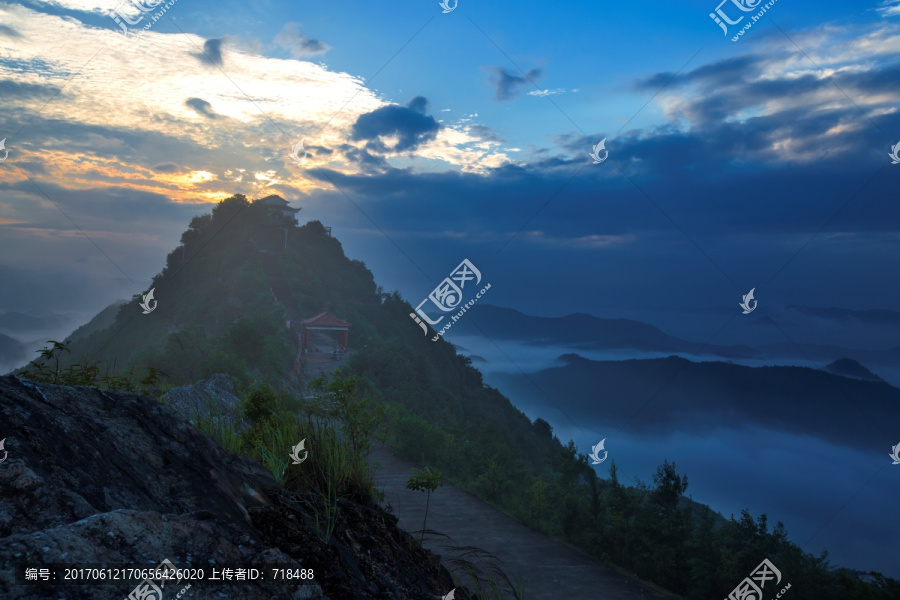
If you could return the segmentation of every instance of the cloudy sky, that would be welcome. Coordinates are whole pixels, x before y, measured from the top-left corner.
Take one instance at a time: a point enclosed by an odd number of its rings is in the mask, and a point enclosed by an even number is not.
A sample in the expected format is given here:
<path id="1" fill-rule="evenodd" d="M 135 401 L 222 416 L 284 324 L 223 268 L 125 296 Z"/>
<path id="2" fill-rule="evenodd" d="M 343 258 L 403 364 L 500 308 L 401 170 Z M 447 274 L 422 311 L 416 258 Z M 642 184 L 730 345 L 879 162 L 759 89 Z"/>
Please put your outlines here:
<path id="1" fill-rule="evenodd" d="M 717 8 L 712 2 L 577 3 L 499 2 L 486 6 L 462 1 L 448 14 L 436 2 L 320 3 L 177 0 L 148 10 L 110 0 L 0 3 L 0 128 L 9 156 L 0 166 L 0 270 L 9 288 L 0 297 L 1 309 L 96 309 L 145 289 L 191 218 L 228 194 L 280 194 L 302 210 L 301 221 L 316 218 L 331 226 L 352 256 L 366 261 L 386 289 L 398 289 L 411 300 L 425 296 L 463 257 L 472 260 L 492 283 L 491 302 L 552 316 L 582 309 L 603 316 L 629 308 L 730 306 L 753 286 L 761 303 L 891 309 L 898 294 L 896 186 L 900 171 L 887 155 L 900 138 L 896 91 L 900 84 L 900 3 L 780 0 L 735 43 L 730 39 L 751 17 L 730 1 L 720 9 L 732 21 L 747 15 L 725 34 L 709 15 Z M 588 154 L 604 138 L 609 159 L 594 165 Z M 294 166 L 288 153 L 302 140 L 307 159 Z M 127 38 L 110 14 L 117 6 L 120 23 L 136 22 Z"/>

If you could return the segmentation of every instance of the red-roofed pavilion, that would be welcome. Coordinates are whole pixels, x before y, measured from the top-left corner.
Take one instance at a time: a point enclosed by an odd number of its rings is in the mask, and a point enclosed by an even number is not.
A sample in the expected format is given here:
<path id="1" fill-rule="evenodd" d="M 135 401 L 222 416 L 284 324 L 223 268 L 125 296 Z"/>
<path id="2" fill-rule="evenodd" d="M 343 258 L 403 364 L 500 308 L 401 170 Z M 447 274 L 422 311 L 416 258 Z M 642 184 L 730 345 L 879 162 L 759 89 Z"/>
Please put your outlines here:
<path id="1" fill-rule="evenodd" d="M 326 311 L 314 316 L 300 321 L 303 330 L 304 348 L 309 350 L 309 332 L 314 330 L 331 331 L 339 331 L 340 345 L 342 351 L 348 350 L 348 337 L 349 329 L 353 324 L 337 318 Z"/>

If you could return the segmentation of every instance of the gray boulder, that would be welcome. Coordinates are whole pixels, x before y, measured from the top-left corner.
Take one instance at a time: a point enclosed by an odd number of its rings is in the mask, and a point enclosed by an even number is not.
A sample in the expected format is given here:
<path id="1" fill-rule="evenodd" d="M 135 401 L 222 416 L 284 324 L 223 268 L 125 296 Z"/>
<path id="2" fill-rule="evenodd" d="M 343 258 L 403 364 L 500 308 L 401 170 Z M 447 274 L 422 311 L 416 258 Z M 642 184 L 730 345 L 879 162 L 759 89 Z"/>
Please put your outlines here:
<path id="1" fill-rule="evenodd" d="M 124 600 L 140 581 L 93 582 L 86 585 L 60 585 L 60 580 L 28 584 L 16 578 L 23 568 L 82 567 L 99 564 L 154 568 L 167 559 L 177 568 L 204 568 L 208 578 L 212 568 L 256 567 L 270 574 L 273 568 L 313 570 L 313 581 L 267 579 L 223 585 L 208 581 L 172 582 L 162 587 L 163 596 L 146 596 L 144 600 L 322 600 L 432 599 L 454 586 L 437 556 L 420 547 L 410 534 L 396 526 L 398 519 L 367 498 L 339 499 L 333 508 L 334 528 L 328 541 L 323 541 L 317 521 L 327 510 L 320 495 L 291 493 L 281 487 L 261 464 L 247 457 L 226 454 L 209 436 L 202 435 L 174 408 L 138 394 L 30 382 L 13 376 L 0 377 L 0 439 L 6 439 L 0 465 L 0 600 Z M 188 392 L 176 397 L 182 408 L 197 397 Z M 456 597 L 465 600 L 470 596 L 460 588 Z"/>

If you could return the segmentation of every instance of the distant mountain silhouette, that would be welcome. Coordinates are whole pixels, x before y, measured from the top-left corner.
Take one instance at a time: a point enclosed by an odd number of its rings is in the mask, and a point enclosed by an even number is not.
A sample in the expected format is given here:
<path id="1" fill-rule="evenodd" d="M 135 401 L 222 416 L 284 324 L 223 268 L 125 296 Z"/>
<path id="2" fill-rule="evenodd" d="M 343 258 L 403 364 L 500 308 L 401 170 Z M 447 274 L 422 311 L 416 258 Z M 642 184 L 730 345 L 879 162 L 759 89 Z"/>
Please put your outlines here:
<path id="1" fill-rule="evenodd" d="M 825 368 L 826 371 L 847 377 L 862 379 L 872 381 L 885 381 L 854 360 L 845 358 L 846 359 L 840 359 L 829 364 Z"/>
<path id="2" fill-rule="evenodd" d="M 0 363 L 11 363 L 19 361 L 25 357 L 26 351 L 22 343 L 18 340 L 4 334 L 0 333 Z"/>
<path id="3" fill-rule="evenodd" d="M 675 431 L 706 433 L 722 427 L 755 426 L 811 435 L 839 444 L 871 449 L 874 443 L 885 444 L 885 440 L 873 441 L 880 424 L 900 422 L 900 390 L 880 381 L 866 381 L 804 367 L 750 367 L 718 362 L 693 362 L 675 356 L 664 359 L 614 361 L 593 361 L 574 354 L 560 357 L 568 364 L 527 375 L 509 374 L 495 376 L 508 394 L 532 402 L 547 403 L 538 388 L 551 391 L 563 410 L 574 420 L 596 423 L 601 420 L 608 427 L 619 427 L 627 422 L 629 430 L 647 434 L 671 433 Z"/>
<path id="4" fill-rule="evenodd" d="M 12 311 L 0 314 L 0 330 L 15 332 L 19 332 L 54 329 L 69 324 L 70 318 L 64 315 L 60 315 L 55 313 L 41 316 L 19 312 Z"/>
<path id="5" fill-rule="evenodd" d="M 900 325 L 900 312 L 887 309 L 865 310 L 855 310 L 839 308 L 818 308 L 793 305 L 788 307 L 806 315 L 840 322 L 855 321 L 871 324 L 885 324 Z"/>
<path id="6" fill-rule="evenodd" d="M 670 336 L 654 326 L 638 321 L 627 319 L 606 319 L 583 313 L 572 314 L 561 317 L 539 317 L 526 315 L 516 310 L 489 305 L 477 305 L 467 311 L 467 318 L 454 324 L 454 334 L 480 335 L 484 333 L 493 338 L 524 341 L 534 345 L 569 345 L 575 349 L 584 350 L 632 349 L 642 351 L 697 353 L 701 352 L 729 358 L 760 358 L 759 352 L 750 347 L 741 345 L 729 346 L 707 345 Z"/>
<path id="7" fill-rule="evenodd" d="M 867 364 L 871 364 L 895 366 L 900 364 L 900 347 L 896 347 L 885 350 L 871 350 L 848 348 L 824 344 L 805 344 L 799 345 L 792 342 L 785 342 L 774 344 L 768 344 L 760 347 L 760 351 L 767 356 L 792 357 L 821 361 L 833 361 L 847 358 Z"/>
<path id="8" fill-rule="evenodd" d="M 676 354 L 718 356 L 727 359 L 771 359 L 776 358 L 820 361 L 824 363 L 847 358 L 866 364 L 891 365 L 900 364 L 900 347 L 883 350 L 864 350 L 824 344 L 796 344 L 792 342 L 770 343 L 755 348 L 747 345 L 734 345 L 726 346 L 689 341 L 669 335 L 653 325 L 629 319 L 608 319 L 582 313 L 571 314 L 561 317 L 540 317 L 528 315 L 513 309 L 488 305 L 476 305 L 467 311 L 466 318 L 454 324 L 453 335 L 486 335 L 494 339 L 519 341 L 536 346 L 564 345 L 576 351 L 630 350 Z M 758 324 L 776 327 L 780 330 L 785 327 L 765 315 L 757 319 Z M 893 311 L 846 311 L 842 309 L 820 309 L 840 313 L 893 313 Z"/>
<path id="9" fill-rule="evenodd" d="M 115 322 L 117 314 L 122 305 L 126 304 L 127 300 L 118 300 L 105 308 L 96 315 L 88 322 L 74 330 L 66 339 L 69 340 L 76 340 L 86 338 L 95 332 L 107 328 Z"/>

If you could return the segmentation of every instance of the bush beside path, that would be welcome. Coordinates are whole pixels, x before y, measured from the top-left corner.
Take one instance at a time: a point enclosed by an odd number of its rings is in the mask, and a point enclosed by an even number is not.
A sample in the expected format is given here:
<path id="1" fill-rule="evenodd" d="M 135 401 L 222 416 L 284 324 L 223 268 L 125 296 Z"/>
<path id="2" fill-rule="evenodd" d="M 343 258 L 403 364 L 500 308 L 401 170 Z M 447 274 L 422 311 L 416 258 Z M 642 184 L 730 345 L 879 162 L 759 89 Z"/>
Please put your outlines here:
<path id="1" fill-rule="evenodd" d="M 425 535 L 424 547 L 442 555 L 445 565 L 454 554 L 449 547 L 474 546 L 492 554 L 502 561 L 500 566 L 510 579 L 524 584 L 526 600 L 584 600 L 600 598 L 604 600 L 665 600 L 666 596 L 599 563 L 570 546 L 530 529 L 514 518 L 447 482 L 431 496 L 427 528 L 447 535 L 450 539 L 432 535 Z M 369 459 L 381 463 L 375 478 L 376 486 L 384 491 L 384 501 L 399 519 L 399 525 L 411 532 L 421 531 L 425 508 L 425 497 L 420 493 L 405 488 L 415 463 L 395 457 L 389 447 L 382 447 L 372 452 Z"/>

